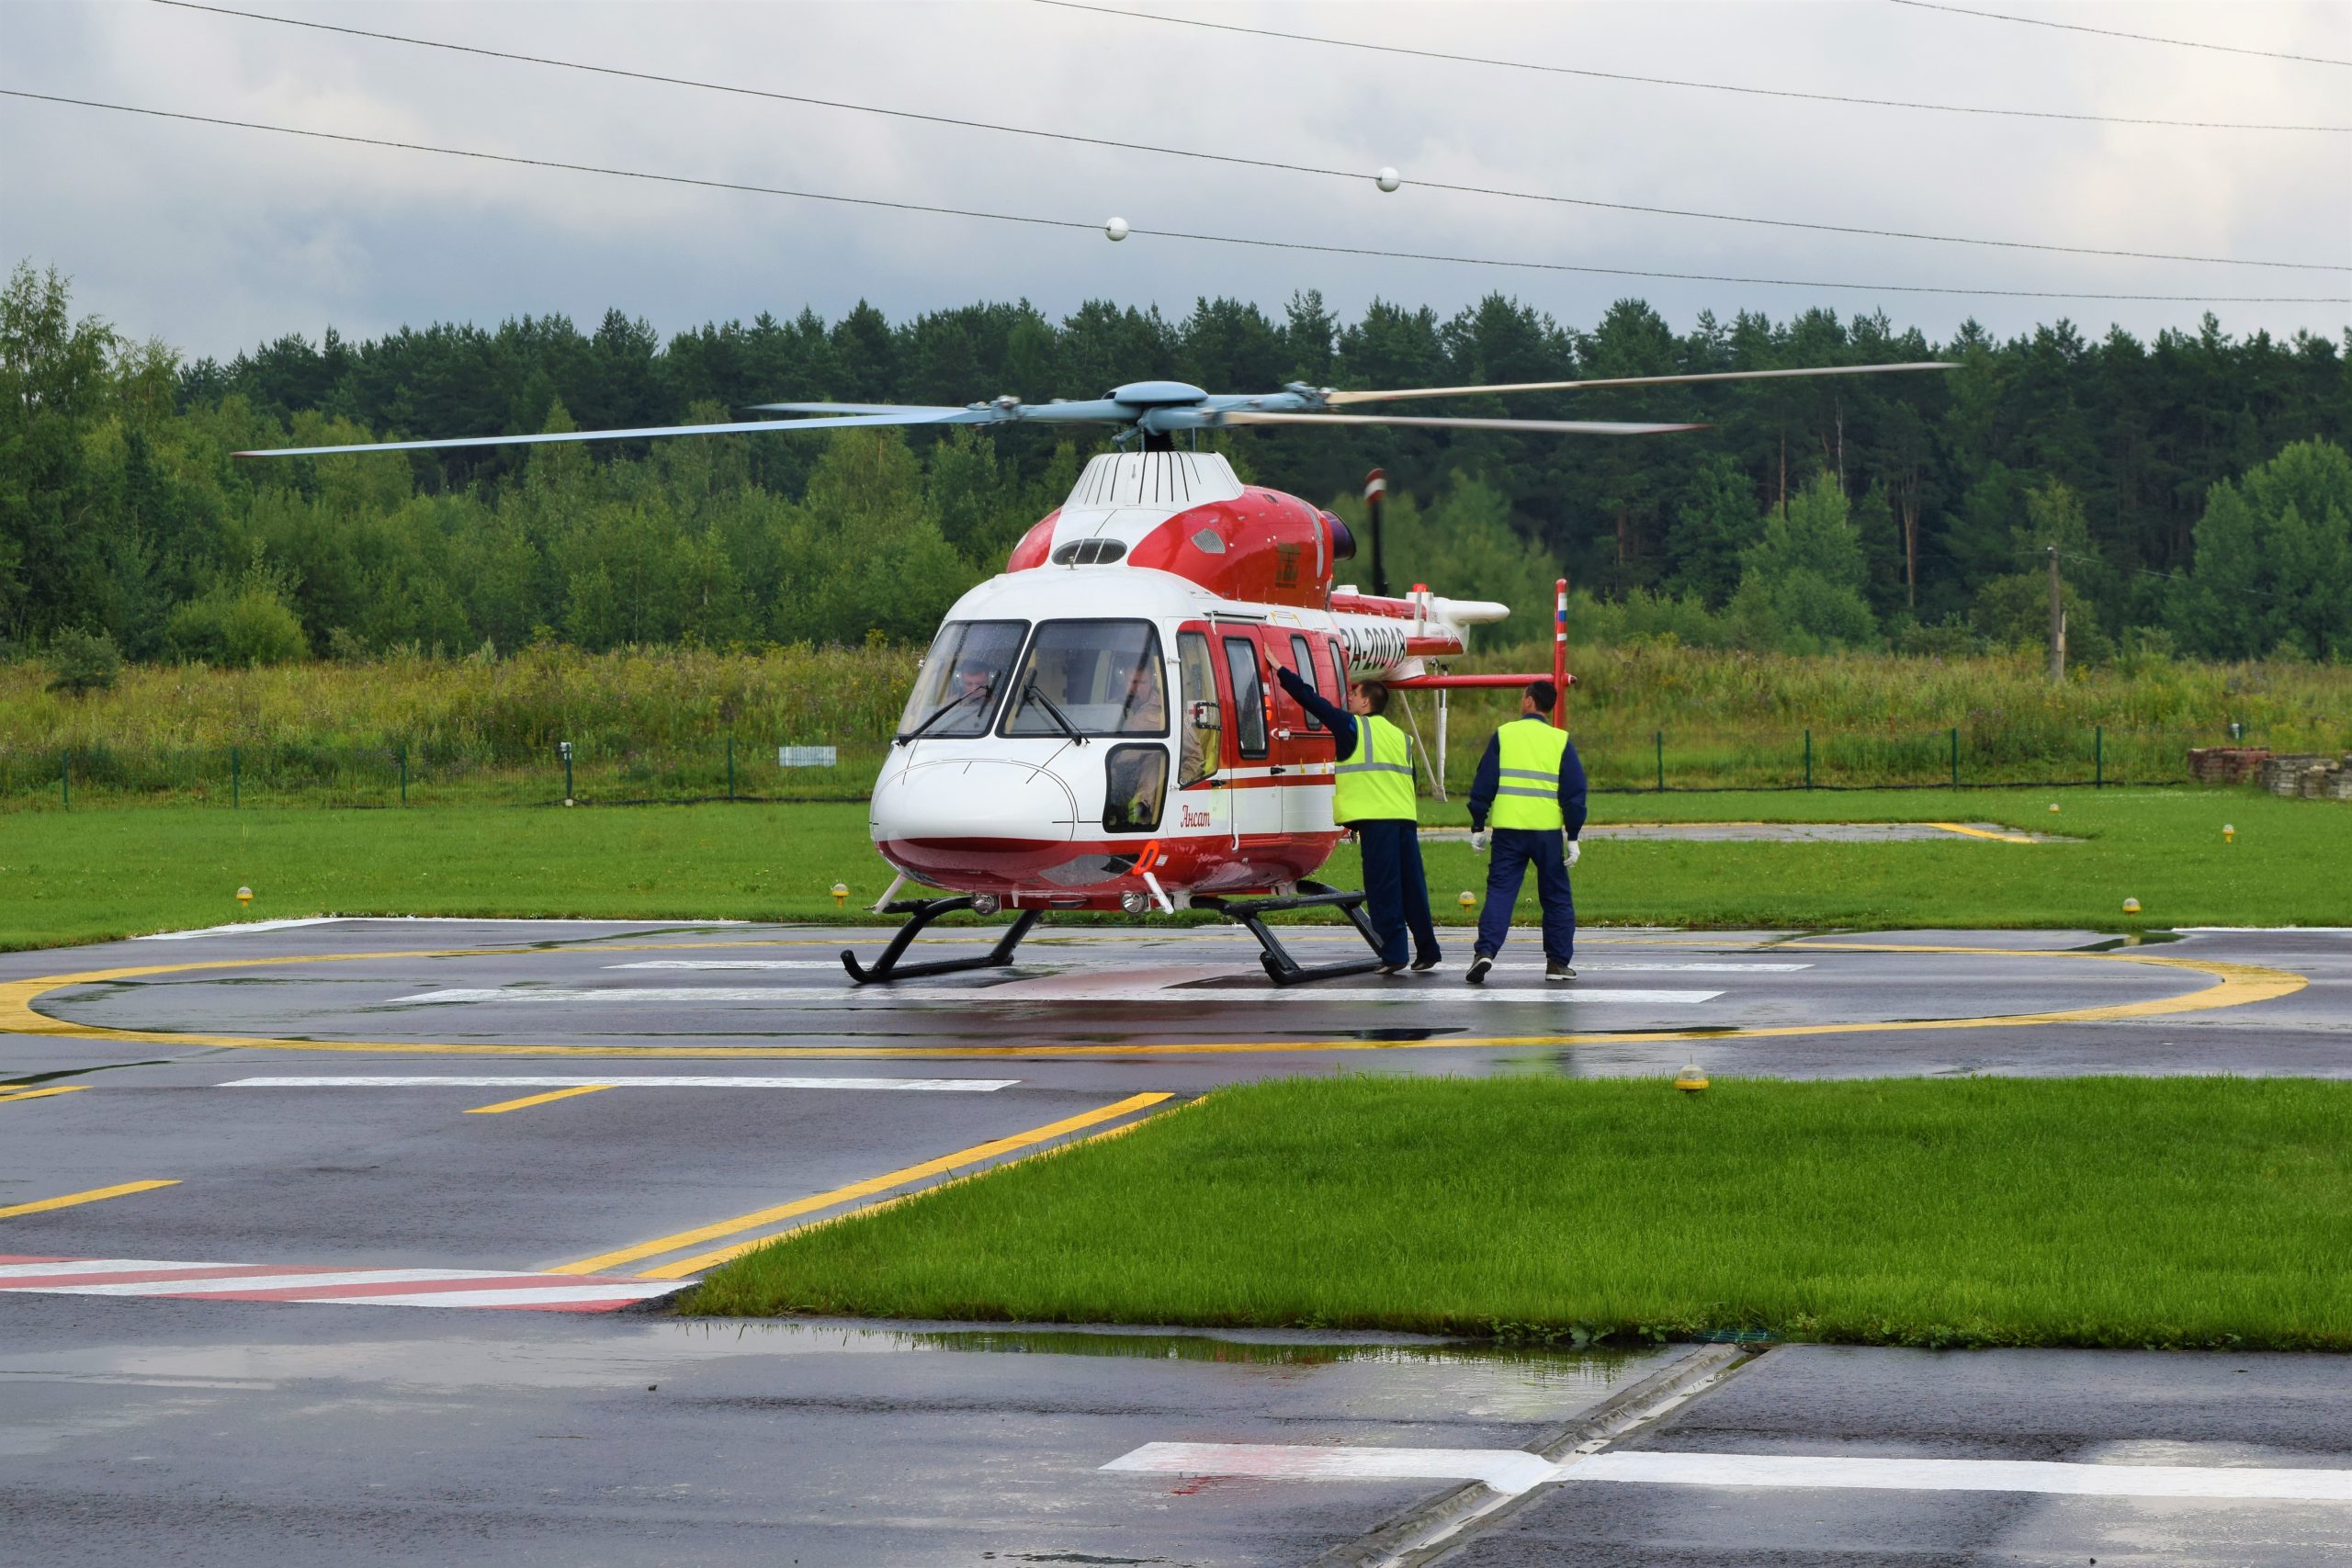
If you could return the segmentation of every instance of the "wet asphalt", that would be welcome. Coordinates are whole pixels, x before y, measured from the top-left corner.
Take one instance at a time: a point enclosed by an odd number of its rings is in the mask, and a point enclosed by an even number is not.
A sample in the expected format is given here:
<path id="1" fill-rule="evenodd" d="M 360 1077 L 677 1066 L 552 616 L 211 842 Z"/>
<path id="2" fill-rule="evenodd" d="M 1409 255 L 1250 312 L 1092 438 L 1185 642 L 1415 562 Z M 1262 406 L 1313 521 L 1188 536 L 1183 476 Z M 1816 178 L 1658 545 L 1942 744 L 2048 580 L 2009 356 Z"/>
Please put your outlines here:
<path id="1" fill-rule="evenodd" d="M 1665 1075 L 1693 1059 L 1714 1074 L 2352 1073 L 2352 940 L 2339 933 L 2200 933 L 2126 949 L 2094 932 L 1583 932 L 1574 987 L 1545 987 L 1523 931 L 1483 993 L 1441 975 L 1274 994 L 1238 933 L 1217 931 L 1047 932 L 1012 967 L 855 992 L 832 954 L 881 933 L 720 925 L 364 920 L 0 956 L 0 984 L 136 968 L 152 972 L 31 987 L 40 1032 L 0 1033 L 0 1077 L 74 1092 L 0 1103 L 0 1208 L 149 1179 L 175 1186 L 0 1219 L 0 1250 L 15 1256 L 533 1270 L 629 1248 L 1161 1093 L 1169 1106 L 1227 1082 L 1299 1073 Z M 1100 1471 L 1148 1441 L 1503 1449 L 1528 1447 L 1685 1350 L 1594 1358 L 1306 1336 L 1017 1335 L 837 1324 L 702 1325 L 661 1317 L 5 1294 L 0 1312 L 0 1562 L 1337 1562 L 1373 1530 L 1446 1495 L 1445 1481 L 1190 1479 Z M 1618 1445 L 1828 1455 L 2033 1456 L 2105 1463 L 2352 1465 L 2346 1364 L 2321 1359 L 1844 1351 L 1778 1348 Z M 1454 1545 L 1460 1562 L 2320 1562 L 2352 1560 L 2352 1505 L 1613 1483 L 1565 1479 Z M 486 1116 L 467 1113 L 549 1089 L 413 1080 L 562 1077 L 611 1087 Z M 2273 996 L 2216 1008 L 2188 998 L 2267 974 Z M 829 1086 L 659 1085 L 675 1077 L 831 1079 Z M 1302 956 L 1347 955 L 1346 933 L 1307 931 Z M 871 1079 L 986 1081 L 986 1089 L 887 1089 Z M 628 1263 L 631 1271 L 693 1255 L 684 1244 Z"/>

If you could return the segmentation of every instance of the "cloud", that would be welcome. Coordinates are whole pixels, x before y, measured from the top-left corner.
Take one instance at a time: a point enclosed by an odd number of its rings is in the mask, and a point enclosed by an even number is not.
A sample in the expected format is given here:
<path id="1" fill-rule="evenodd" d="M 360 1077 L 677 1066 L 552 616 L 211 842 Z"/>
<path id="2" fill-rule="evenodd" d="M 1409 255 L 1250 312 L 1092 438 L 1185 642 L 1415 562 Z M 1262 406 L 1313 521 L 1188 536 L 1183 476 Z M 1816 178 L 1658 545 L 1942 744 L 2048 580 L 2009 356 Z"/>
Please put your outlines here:
<path id="1" fill-rule="evenodd" d="M 1425 188 L 1430 179 L 1728 212 L 2064 243 L 2352 263 L 2351 137 L 2124 128 L 1792 102 L 1517 72 L 1207 32 L 1027 4 L 718 6 L 343 6 L 298 13 L 314 19 L 817 96 L 1363 173 L 1351 182 L 900 121 L 486 60 L 148 5 L 17 3 L 0 84 L 145 106 L 573 162 L 1097 223 L 1115 211 L 1138 227 L 1597 266 L 1874 283 L 2218 295 L 2343 295 L 2348 275 L 2116 260 L 1823 234 L 1453 195 Z M 1057 313 L 1095 296 L 1183 312 L 1199 295 L 1235 294 L 1274 309 L 1295 289 L 1318 287 L 1345 313 L 1378 296 L 1450 310 L 1498 288 L 1579 326 L 1636 293 L 1684 326 L 1700 310 L 1880 310 L 1940 336 L 1971 315 L 2005 333 L 2065 315 L 2092 329 L 2192 326 L 2203 308 L 1676 282 L 1232 248 L 891 212 L 487 164 L 0 100 L 9 165 L 0 249 L 74 274 L 79 302 L 133 332 L 220 356 L 290 331 L 371 334 L 408 324 L 560 311 L 592 321 L 615 304 L 669 331 L 762 310 L 840 312 L 863 297 L 895 315 L 1023 296 Z M 2341 71 L 2059 33 L 1884 6 L 1250 5 L 1184 12 L 1214 19 L 1513 59 L 1864 96 L 2183 118 L 2344 120 Z M 2352 54 L 2340 7 L 2103 5 L 2098 25 L 2328 54 Z M 2215 306 L 2230 330 L 2341 332 L 2345 306 Z M 1384 163 L 1404 170 L 1406 188 L 1383 197 L 1368 178 Z"/>

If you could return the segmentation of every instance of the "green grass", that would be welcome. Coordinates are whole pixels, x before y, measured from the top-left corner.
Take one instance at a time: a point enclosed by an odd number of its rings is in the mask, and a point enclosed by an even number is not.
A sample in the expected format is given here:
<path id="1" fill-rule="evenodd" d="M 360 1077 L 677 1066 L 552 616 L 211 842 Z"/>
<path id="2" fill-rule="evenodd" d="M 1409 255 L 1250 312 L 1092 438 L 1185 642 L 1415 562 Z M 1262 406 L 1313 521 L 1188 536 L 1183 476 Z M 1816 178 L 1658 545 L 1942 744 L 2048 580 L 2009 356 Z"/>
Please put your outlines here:
<path id="1" fill-rule="evenodd" d="M 336 913 L 796 919 L 859 919 L 888 880 L 856 804 L 572 809 L 468 807 L 368 810 L 171 806 L 0 815 L 0 949 L 62 945 L 239 919 L 235 888 L 254 887 L 253 919 Z M 2030 846 L 1979 841 L 1865 844 L 1591 842 L 1575 882 L 1585 922 L 1747 927 L 2086 927 L 2120 931 L 2192 924 L 2352 924 L 2344 865 L 2352 864 L 2352 805 L 2278 800 L 2247 790 L 2067 792 L 2052 818 L 2050 795 L 2015 791 L 1600 796 L 1596 820 L 1985 820 L 2084 836 L 2080 842 Z M 1426 848 L 1435 913 L 1442 922 L 1467 919 L 1454 895 L 1483 889 L 1484 862 L 1462 843 Z M 1359 886 L 1352 849 L 1343 848 L 1323 874 L 1338 886 Z M 829 896 L 837 880 L 853 891 L 844 911 Z M 2125 896 L 2143 901 L 2138 917 L 2120 912 Z M 2220 837 L 2225 820 L 2240 829 L 2234 845 Z M 1532 879 L 1521 912 L 1534 918 Z"/>
<path id="2" fill-rule="evenodd" d="M 735 740 L 741 793 L 844 795 L 862 790 L 914 678 L 919 650 L 908 647 L 630 649 L 602 655 L 541 643 L 503 658 L 402 656 L 243 670 L 153 665 L 126 668 L 116 690 L 75 696 L 51 692 L 44 661 L 0 660 L 0 809 L 55 809 L 67 758 L 82 795 L 227 802 L 234 748 L 246 792 L 338 806 L 392 803 L 404 754 L 416 802 L 489 803 L 560 798 L 560 740 L 574 743 L 582 797 L 676 799 L 723 794 L 726 741 Z M 2104 728 L 2106 778 L 2163 784 L 2183 778 L 2188 747 L 2221 743 L 2234 720 L 2250 742 L 2286 750 L 2338 751 L 2352 746 L 2352 668 L 2277 662 L 2220 665 L 2148 658 L 2077 670 L 2053 689 L 2030 655 L 1950 659 L 1760 655 L 1654 642 L 1595 645 L 1573 626 L 1573 731 L 1597 784 L 1622 788 L 1650 785 L 1661 760 L 1669 784 L 1757 787 L 1802 782 L 1808 728 L 1818 784 L 1933 784 L 1951 778 L 1953 728 L 1964 783 L 2092 778 L 2095 729 Z M 1513 693 L 1457 693 L 1447 765 L 1454 788 L 1466 788 L 1488 728 L 1517 710 Z M 849 764 L 838 779 L 777 773 L 772 748 L 780 743 L 837 744 Z M 1469 668 L 1548 669 L 1550 645 L 1481 650 Z M 1410 700 L 1425 739 L 1436 739 L 1430 697 Z"/>
<path id="3" fill-rule="evenodd" d="M 2352 1083 L 2287 1080 L 2109 1078 L 1726 1082 L 1690 1098 L 1656 1080 L 1400 1080 L 1292 1079 L 1227 1090 L 1122 1137 L 1065 1150 L 748 1254 L 712 1275 L 684 1303 L 690 1314 L 835 1313 L 967 1320 L 1372 1328 L 1575 1340 L 1757 1331 L 1789 1338 L 1913 1345 L 2134 1346 L 2352 1349 Z"/>

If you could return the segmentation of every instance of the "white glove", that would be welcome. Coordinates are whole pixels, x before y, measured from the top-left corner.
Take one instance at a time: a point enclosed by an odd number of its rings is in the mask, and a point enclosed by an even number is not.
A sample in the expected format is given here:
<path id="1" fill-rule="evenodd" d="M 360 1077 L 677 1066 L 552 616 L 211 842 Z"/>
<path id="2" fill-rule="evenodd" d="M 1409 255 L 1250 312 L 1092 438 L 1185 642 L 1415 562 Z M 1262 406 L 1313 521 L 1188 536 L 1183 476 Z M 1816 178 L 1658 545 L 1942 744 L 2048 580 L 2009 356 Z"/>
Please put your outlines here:
<path id="1" fill-rule="evenodd" d="M 1572 868 L 1577 865 L 1580 856 L 1580 844 L 1576 839 L 1568 839 L 1566 843 L 1565 857 L 1566 864 Z"/>
<path id="2" fill-rule="evenodd" d="M 1484 829 L 1476 829 L 1470 833 L 1469 843 L 1475 852 L 1484 853 L 1487 849 L 1490 840 L 1489 830 Z"/>

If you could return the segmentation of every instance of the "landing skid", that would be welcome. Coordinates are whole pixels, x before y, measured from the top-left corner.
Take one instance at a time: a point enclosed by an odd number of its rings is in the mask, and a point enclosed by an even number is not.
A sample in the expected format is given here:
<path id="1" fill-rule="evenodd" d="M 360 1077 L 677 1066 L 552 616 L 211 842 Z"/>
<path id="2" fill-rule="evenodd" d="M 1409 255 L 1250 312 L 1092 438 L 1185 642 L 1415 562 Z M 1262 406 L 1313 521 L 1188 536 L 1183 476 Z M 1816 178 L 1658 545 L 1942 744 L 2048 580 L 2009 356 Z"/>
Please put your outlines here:
<path id="1" fill-rule="evenodd" d="M 1044 911 L 1036 908 L 1022 910 L 988 953 L 978 956 L 901 964 L 900 957 L 922 931 L 944 915 L 972 908 L 975 901 L 970 895 L 930 899 L 905 900 L 888 904 L 882 912 L 911 916 L 893 936 L 871 969 L 861 964 L 852 950 L 842 949 L 841 958 L 851 978 L 862 985 L 1011 964 L 1013 953 Z"/>
<path id="2" fill-rule="evenodd" d="M 1272 982 L 1278 987 L 1371 973 L 1382 966 L 1378 958 L 1310 966 L 1299 964 L 1261 917 L 1267 913 L 1306 908 L 1340 908 L 1376 953 L 1379 941 L 1362 908 L 1366 894 L 1336 890 L 1317 883 L 1303 881 L 1297 885 L 1303 891 L 1295 896 L 1239 900 L 1195 897 L 1194 907 L 1208 908 L 1249 930 L 1264 949 L 1261 961 Z"/>

